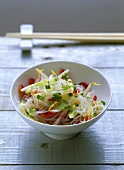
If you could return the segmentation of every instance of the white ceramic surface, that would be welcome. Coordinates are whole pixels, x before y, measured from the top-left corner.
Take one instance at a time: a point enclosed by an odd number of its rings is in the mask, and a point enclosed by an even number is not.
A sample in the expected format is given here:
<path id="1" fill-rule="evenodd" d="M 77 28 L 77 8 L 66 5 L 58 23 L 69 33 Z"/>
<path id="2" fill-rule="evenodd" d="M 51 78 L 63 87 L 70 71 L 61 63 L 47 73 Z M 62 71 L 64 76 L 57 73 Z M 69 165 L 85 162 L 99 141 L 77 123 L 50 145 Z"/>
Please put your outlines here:
<path id="1" fill-rule="evenodd" d="M 28 69 L 19 75 L 16 79 L 12 85 L 10 93 L 11 99 L 14 106 L 17 111 L 24 121 L 28 123 L 28 124 L 36 129 L 41 131 L 51 138 L 62 140 L 71 138 L 77 135 L 78 133 L 94 124 L 101 117 L 108 107 L 110 103 L 111 97 L 111 90 L 108 82 L 106 79 L 100 72 L 93 68 L 82 64 L 71 62 L 59 61 L 55 61 L 57 62 L 52 62 L 44 63 L 37 65 L 34 66 Z M 20 98 L 18 92 L 18 87 L 20 84 L 27 85 L 29 77 L 37 78 L 37 74 L 35 70 L 36 68 L 43 69 L 45 74 L 50 75 L 51 73 L 50 69 L 53 69 L 58 74 L 60 69 L 67 69 L 67 67 L 70 71 L 69 73 L 70 77 L 74 80 L 72 81 L 77 84 L 83 81 L 84 82 L 88 83 L 92 82 L 96 82 L 100 84 L 100 86 L 93 86 L 92 90 L 95 90 L 95 94 L 98 96 L 98 100 L 103 100 L 106 102 L 106 106 L 102 113 L 100 114 L 96 117 L 84 123 L 73 125 L 50 125 L 37 122 L 27 117 L 21 113 L 18 106 L 19 106 Z"/>

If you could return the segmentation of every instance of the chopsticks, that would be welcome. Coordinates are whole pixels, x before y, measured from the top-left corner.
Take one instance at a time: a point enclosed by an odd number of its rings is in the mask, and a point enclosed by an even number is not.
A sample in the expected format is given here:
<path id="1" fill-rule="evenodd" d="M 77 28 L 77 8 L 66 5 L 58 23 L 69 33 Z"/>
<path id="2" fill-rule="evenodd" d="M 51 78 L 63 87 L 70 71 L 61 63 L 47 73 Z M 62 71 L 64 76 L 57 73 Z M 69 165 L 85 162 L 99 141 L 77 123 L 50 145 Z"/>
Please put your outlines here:
<path id="1" fill-rule="evenodd" d="M 72 40 L 86 42 L 94 42 L 111 43 L 124 43 L 124 33 L 34 33 L 30 34 L 14 33 L 6 33 L 6 37 L 14 38 L 29 39 L 55 39 L 60 40 L 58 39 L 63 40 Z"/>

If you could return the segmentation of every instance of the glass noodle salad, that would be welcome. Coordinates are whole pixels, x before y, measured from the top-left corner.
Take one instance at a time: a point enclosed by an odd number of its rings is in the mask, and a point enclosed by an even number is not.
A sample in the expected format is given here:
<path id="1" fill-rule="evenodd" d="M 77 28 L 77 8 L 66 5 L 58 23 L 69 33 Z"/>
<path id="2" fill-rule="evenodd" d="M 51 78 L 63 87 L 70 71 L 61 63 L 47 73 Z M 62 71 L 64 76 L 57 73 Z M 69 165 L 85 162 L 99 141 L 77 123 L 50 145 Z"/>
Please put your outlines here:
<path id="1" fill-rule="evenodd" d="M 33 119 L 39 122 L 52 125 L 69 125 L 81 123 L 89 120 L 95 117 L 101 113 L 105 106 L 105 101 L 98 101 L 97 96 L 96 96 L 94 91 L 91 91 L 91 87 L 94 85 L 100 85 L 95 82 L 91 82 L 90 84 L 86 84 L 85 82 L 80 82 L 79 84 L 75 84 L 72 79 L 70 79 L 68 75 L 69 69 L 64 70 L 60 70 L 60 74 L 58 76 L 52 69 L 51 71 L 51 75 L 47 76 L 43 71 L 36 68 L 37 74 L 38 72 L 38 76 L 37 80 L 36 80 L 32 78 L 29 79 L 29 85 L 25 87 L 22 85 L 19 86 L 19 92 L 22 99 L 21 98 L 21 103 L 19 104 L 21 112 L 28 117 Z"/>

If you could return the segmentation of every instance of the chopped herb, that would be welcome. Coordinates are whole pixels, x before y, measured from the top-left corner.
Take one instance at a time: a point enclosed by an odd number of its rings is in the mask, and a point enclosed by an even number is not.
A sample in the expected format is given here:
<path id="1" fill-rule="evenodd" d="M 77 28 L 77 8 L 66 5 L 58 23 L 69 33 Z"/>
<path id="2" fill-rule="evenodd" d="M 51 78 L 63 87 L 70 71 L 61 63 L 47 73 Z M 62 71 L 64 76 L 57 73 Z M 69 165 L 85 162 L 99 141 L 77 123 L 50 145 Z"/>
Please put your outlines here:
<path id="1" fill-rule="evenodd" d="M 71 114 L 73 111 L 74 110 L 68 110 L 68 114 Z"/>
<path id="2" fill-rule="evenodd" d="M 70 113 L 73 111 L 72 106 L 68 106 L 70 105 L 66 106 L 65 110 L 66 109 L 67 109 L 69 114 Z"/>
<path id="3" fill-rule="evenodd" d="M 79 97 L 77 96 L 79 95 L 74 95 L 75 98 Z"/>
<path id="4" fill-rule="evenodd" d="M 68 93 L 68 96 L 73 96 L 73 94 L 72 93 Z"/>
<path id="5" fill-rule="evenodd" d="M 54 81 L 57 81 L 57 78 L 55 78 Z"/>
<path id="6" fill-rule="evenodd" d="M 62 79 L 68 80 L 68 77 L 66 73 L 62 75 Z"/>
<path id="7" fill-rule="evenodd" d="M 44 98 L 46 97 L 39 95 L 37 95 L 37 99 L 40 100 L 44 101 Z"/>
<path id="8" fill-rule="evenodd" d="M 80 105 L 76 103 L 72 105 L 73 110 L 74 109 L 77 109 L 77 105 L 78 106 Z"/>
<path id="9" fill-rule="evenodd" d="M 95 113 L 94 112 L 93 117 L 96 117 L 98 115 Z"/>
<path id="10" fill-rule="evenodd" d="M 53 102 L 55 101 L 50 101 L 49 104 L 50 102 L 50 106 L 55 103 Z"/>
<path id="11" fill-rule="evenodd" d="M 65 85 L 62 86 L 63 90 L 66 90 L 70 88 L 70 86 L 69 85 L 63 86 Z"/>
<path id="12" fill-rule="evenodd" d="M 70 119 L 75 117 L 78 113 L 74 111 L 70 112 L 69 111 L 68 115 Z"/>
<path id="13" fill-rule="evenodd" d="M 55 101 L 61 101 L 62 98 L 61 93 L 53 93 L 53 95 L 52 99 Z"/>
<path id="14" fill-rule="evenodd" d="M 70 123 L 72 120 L 73 122 L 73 118 L 69 118 Z"/>
<path id="15" fill-rule="evenodd" d="M 106 102 L 101 100 L 101 102 L 105 107 Z"/>
<path id="16" fill-rule="evenodd" d="M 73 84 L 72 86 L 75 91 L 76 89 L 76 84 Z"/>
<path id="17" fill-rule="evenodd" d="M 51 88 L 49 84 L 44 86 L 47 88 L 45 89 L 50 89 Z"/>
<path id="18" fill-rule="evenodd" d="M 58 109 L 60 110 L 64 110 L 68 108 L 68 104 L 70 104 L 65 100 L 63 100 L 63 102 L 62 100 L 60 104 L 58 104 Z"/>

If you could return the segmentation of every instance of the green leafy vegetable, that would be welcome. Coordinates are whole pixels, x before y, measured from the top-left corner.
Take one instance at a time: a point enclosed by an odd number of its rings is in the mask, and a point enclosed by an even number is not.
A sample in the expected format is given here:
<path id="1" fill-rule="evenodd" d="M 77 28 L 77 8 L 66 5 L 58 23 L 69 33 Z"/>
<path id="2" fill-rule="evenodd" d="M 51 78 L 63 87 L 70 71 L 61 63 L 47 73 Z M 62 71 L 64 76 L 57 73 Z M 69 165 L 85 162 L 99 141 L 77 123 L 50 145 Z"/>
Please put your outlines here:
<path id="1" fill-rule="evenodd" d="M 56 78 L 54 79 L 55 83 L 58 79 Z"/>
<path id="2" fill-rule="evenodd" d="M 69 85 L 63 86 L 65 85 L 62 86 L 63 90 L 66 90 L 70 88 L 70 86 Z"/>
<path id="3" fill-rule="evenodd" d="M 34 116 L 35 114 L 36 109 L 34 108 L 30 108 L 29 110 L 29 114 L 30 116 Z"/>
<path id="4" fill-rule="evenodd" d="M 44 98 L 46 97 L 39 95 L 37 95 L 37 99 L 40 100 L 44 101 Z"/>
<path id="5" fill-rule="evenodd" d="M 61 93 L 53 93 L 53 95 L 52 99 L 56 101 L 61 101 L 62 98 Z"/>
<path id="6" fill-rule="evenodd" d="M 63 102 L 62 100 L 60 104 L 58 104 L 58 109 L 60 110 L 64 110 L 68 108 L 68 104 L 70 104 L 65 100 L 63 100 Z"/>
<path id="7" fill-rule="evenodd" d="M 75 98 L 79 97 L 77 96 L 79 95 L 74 95 Z"/>
<path id="8" fill-rule="evenodd" d="M 74 111 L 68 113 L 70 119 L 74 118 L 78 113 Z"/>
<path id="9" fill-rule="evenodd" d="M 50 89 L 51 88 L 49 84 L 44 86 L 47 88 L 45 89 Z"/>
<path id="10" fill-rule="evenodd" d="M 53 101 L 48 102 L 50 103 L 50 106 L 54 104 L 56 102 Z"/>
<path id="11" fill-rule="evenodd" d="M 101 102 L 105 107 L 106 102 L 101 100 Z"/>
<path id="12" fill-rule="evenodd" d="M 68 80 L 68 77 L 66 73 L 62 75 L 62 79 Z"/>
<path id="13" fill-rule="evenodd" d="M 80 105 L 76 103 L 75 106 L 76 107 L 78 107 Z"/>
<path id="14" fill-rule="evenodd" d="M 76 89 L 76 84 L 73 84 L 72 86 L 75 91 Z"/>
<path id="15" fill-rule="evenodd" d="M 93 117 L 96 117 L 98 115 L 95 113 L 94 112 Z"/>
<path id="16" fill-rule="evenodd" d="M 74 95 L 72 93 L 68 93 L 69 98 L 70 97 Z"/>

